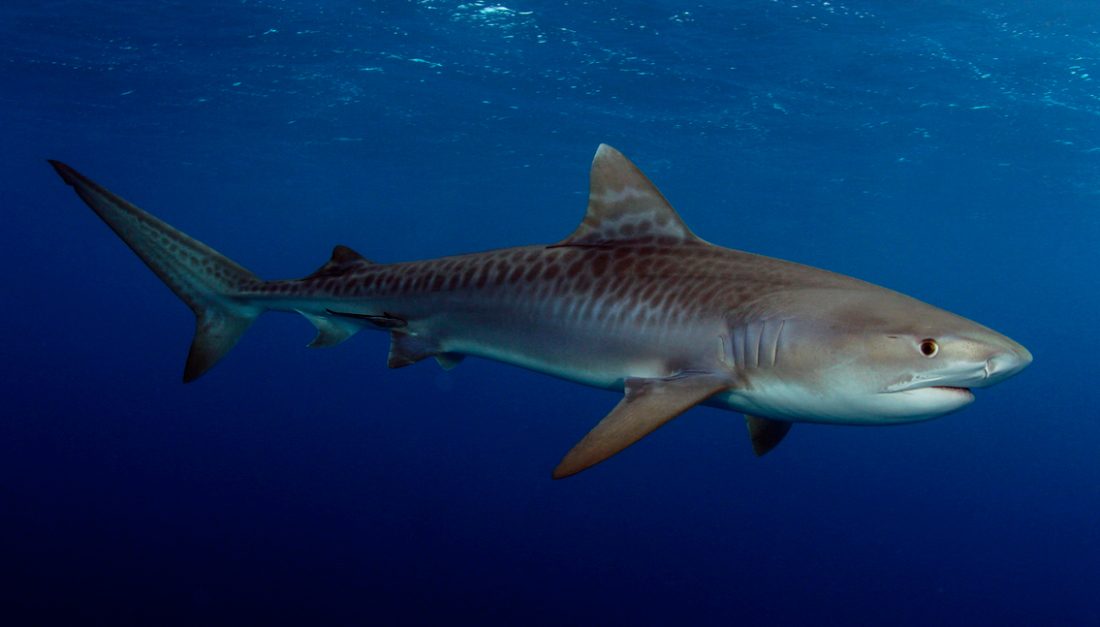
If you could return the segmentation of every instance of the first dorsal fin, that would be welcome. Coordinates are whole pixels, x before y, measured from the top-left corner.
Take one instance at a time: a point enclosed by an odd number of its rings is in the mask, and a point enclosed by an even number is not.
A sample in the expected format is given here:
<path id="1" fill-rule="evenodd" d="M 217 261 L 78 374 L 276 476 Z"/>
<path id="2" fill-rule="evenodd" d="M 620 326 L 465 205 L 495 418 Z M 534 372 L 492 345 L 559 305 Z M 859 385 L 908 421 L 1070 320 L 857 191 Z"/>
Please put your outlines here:
<path id="1" fill-rule="evenodd" d="M 339 275 L 344 273 L 350 266 L 373 263 L 349 247 L 342 245 L 338 245 L 334 247 L 331 257 L 329 260 L 306 278 L 314 278 Z"/>
<path id="2" fill-rule="evenodd" d="M 589 201 L 585 218 L 574 233 L 557 245 L 562 246 L 584 246 L 601 247 L 612 246 L 620 242 L 649 239 L 658 244 L 673 245 L 680 243 L 701 241 L 690 230 L 656 187 L 641 171 L 620 152 L 605 144 L 600 144 L 591 167 Z"/>

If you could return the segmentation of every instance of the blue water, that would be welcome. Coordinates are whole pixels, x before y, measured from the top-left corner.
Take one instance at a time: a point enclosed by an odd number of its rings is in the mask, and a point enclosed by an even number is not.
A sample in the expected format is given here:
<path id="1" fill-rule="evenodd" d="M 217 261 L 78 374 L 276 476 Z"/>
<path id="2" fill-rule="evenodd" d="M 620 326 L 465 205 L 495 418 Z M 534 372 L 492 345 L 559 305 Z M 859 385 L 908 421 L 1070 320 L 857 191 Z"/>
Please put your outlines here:
<path id="1" fill-rule="evenodd" d="M 0 430 L 0 610 L 7 624 L 535 624 L 1100 625 L 1100 394 L 1097 383 L 1100 210 L 1100 4 L 1077 2 L 796 0 L 728 2 L 461 2 L 18 0 L 0 5 L 0 164 L 3 367 Z M 61 159 L 268 278 L 302 276 L 342 242 L 381 262 L 560 240 L 583 216 L 589 160 L 600 141 L 621 149 L 651 176 L 695 231 L 711 242 L 840 271 L 905 292 L 989 325 L 1030 347 L 1036 362 L 958 414 L 920 425 L 879 429 L 796 425 L 783 445 L 763 459 L 753 458 L 740 415 L 699 407 L 612 460 L 567 481 L 548 478 L 559 457 L 618 401 L 614 395 L 478 359 L 445 373 L 430 362 L 389 372 L 384 333 L 364 333 L 333 350 L 306 350 L 314 330 L 297 316 L 265 315 L 224 362 L 193 385 L 178 382 L 194 324 L 190 313 L 55 176 L 44 159 Z"/>

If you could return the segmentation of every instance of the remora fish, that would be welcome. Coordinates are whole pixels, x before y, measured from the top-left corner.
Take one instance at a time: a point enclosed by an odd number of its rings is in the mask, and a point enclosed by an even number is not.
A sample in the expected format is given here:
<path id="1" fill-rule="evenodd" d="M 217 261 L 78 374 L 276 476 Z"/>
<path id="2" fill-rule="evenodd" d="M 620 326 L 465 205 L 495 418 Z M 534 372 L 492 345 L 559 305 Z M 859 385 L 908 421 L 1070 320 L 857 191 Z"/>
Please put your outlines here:
<path id="1" fill-rule="evenodd" d="M 266 281 L 59 162 L 51 161 L 58 174 L 195 313 L 198 324 L 182 378 L 191 382 L 221 360 L 260 313 L 270 310 L 300 313 L 318 329 L 310 347 L 334 346 L 365 328 L 384 330 L 392 337 L 387 365 L 397 368 L 431 357 L 449 369 L 466 355 L 484 357 L 625 394 L 617 406 L 565 455 L 552 476 L 570 476 L 610 457 L 695 405 L 704 404 L 744 413 L 754 450 L 760 456 L 776 446 L 795 422 L 867 425 L 894 424 L 932 419 L 972 403 L 970 388 L 990 386 L 1024 369 L 1033 359 L 1025 347 L 979 324 L 882 287 L 828 271 L 712 245 L 694 235 L 653 184 L 617 150 L 601 144 L 592 163 L 588 212 L 574 234 L 556 243 L 392 264 L 375 264 L 345 246 L 336 246 L 329 261 L 303 279 Z"/>

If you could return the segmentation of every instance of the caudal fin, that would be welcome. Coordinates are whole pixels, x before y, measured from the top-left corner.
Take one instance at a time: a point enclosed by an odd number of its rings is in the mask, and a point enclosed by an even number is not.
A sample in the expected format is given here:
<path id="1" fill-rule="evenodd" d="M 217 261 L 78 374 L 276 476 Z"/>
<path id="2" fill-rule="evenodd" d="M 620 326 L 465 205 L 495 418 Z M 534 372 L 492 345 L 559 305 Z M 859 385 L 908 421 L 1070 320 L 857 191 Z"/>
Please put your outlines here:
<path id="1" fill-rule="evenodd" d="M 233 347 L 263 309 L 238 296 L 245 290 L 262 282 L 259 278 L 215 250 L 181 232 L 109 191 L 63 163 L 48 161 L 61 177 L 170 289 L 186 303 L 196 315 L 196 332 L 189 353 L 183 377 L 184 382 L 193 381 L 214 365 Z"/>

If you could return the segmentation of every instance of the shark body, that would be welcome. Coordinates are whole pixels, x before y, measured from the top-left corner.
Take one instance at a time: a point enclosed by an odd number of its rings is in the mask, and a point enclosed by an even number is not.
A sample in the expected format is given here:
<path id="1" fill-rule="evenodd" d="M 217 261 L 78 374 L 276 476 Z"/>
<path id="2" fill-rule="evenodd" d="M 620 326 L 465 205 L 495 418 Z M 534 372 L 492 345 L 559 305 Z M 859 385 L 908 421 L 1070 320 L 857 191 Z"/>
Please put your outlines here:
<path id="1" fill-rule="evenodd" d="M 754 451 L 761 455 L 777 445 L 794 422 L 849 424 L 892 424 L 931 419 L 973 402 L 969 388 L 990 385 L 1022 370 L 1032 359 L 1026 348 L 986 327 L 885 288 L 828 271 L 712 245 L 694 235 L 653 184 L 617 150 L 601 144 L 593 161 L 587 214 L 578 229 L 562 242 L 393 264 L 376 264 L 344 246 L 337 246 L 327 264 L 303 279 L 266 281 L 59 162 L 51 162 L 60 176 L 196 314 L 197 326 L 183 378 L 191 382 L 223 358 L 260 313 L 270 310 L 299 312 L 318 328 L 312 347 L 335 346 L 364 328 L 387 331 L 391 337 L 388 366 L 401 367 L 432 357 L 448 368 L 469 355 L 488 358 L 624 394 L 620 404 L 569 452 L 554 471 L 554 478 L 568 476 L 612 456 L 697 403 L 745 413 Z"/>

